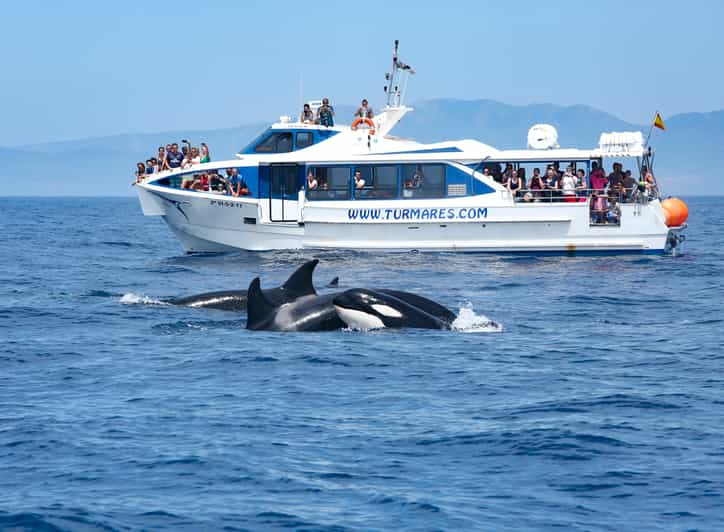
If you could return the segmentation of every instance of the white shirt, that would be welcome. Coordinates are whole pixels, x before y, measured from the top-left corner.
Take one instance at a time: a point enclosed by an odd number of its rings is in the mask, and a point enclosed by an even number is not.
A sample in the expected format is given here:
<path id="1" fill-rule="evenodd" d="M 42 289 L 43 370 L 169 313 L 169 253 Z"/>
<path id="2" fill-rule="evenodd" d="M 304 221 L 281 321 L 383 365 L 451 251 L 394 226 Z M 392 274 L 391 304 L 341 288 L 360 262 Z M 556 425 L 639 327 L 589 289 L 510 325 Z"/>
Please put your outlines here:
<path id="1" fill-rule="evenodd" d="M 568 174 L 564 174 L 561 180 L 561 184 L 562 190 L 564 195 L 571 195 L 575 193 L 577 182 L 575 176 Z"/>

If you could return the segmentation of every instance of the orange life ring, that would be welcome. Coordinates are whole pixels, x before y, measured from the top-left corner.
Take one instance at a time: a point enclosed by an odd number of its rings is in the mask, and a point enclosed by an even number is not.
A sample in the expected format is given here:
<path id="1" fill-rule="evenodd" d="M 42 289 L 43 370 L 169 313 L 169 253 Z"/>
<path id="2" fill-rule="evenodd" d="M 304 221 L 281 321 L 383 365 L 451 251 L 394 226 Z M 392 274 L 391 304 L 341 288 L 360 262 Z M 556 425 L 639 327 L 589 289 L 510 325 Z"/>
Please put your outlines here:
<path id="1" fill-rule="evenodd" d="M 360 124 L 365 123 L 369 126 L 369 135 L 375 135 L 375 127 L 374 123 L 371 119 L 367 118 L 360 118 L 355 119 L 351 125 L 351 130 L 357 130 Z"/>

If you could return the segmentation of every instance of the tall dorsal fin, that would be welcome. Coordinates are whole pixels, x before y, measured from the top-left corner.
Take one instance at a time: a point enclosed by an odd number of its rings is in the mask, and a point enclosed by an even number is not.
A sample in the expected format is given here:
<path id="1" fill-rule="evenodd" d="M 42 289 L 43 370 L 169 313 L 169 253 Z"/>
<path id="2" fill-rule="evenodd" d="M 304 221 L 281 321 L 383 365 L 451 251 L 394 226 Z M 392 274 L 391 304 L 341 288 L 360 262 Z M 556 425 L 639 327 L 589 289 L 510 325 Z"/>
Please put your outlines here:
<path id="1" fill-rule="evenodd" d="M 248 289 L 247 300 L 247 329 L 256 330 L 263 326 L 269 317 L 275 311 L 276 306 L 267 299 L 262 290 L 260 284 L 260 278 L 256 277 L 251 282 Z"/>
<path id="2" fill-rule="evenodd" d="M 308 295 L 317 295 L 313 285 L 313 272 L 319 261 L 315 259 L 305 263 L 294 272 L 281 287 L 291 298 L 296 298 Z"/>

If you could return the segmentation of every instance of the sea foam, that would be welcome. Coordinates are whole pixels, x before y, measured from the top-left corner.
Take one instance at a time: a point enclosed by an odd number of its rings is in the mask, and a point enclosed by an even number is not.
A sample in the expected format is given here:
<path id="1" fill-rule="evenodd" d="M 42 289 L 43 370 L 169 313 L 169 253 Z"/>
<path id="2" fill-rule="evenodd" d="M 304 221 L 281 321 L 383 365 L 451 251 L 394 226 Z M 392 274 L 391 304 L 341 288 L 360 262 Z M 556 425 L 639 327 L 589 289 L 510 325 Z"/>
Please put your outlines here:
<path id="1" fill-rule="evenodd" d="M 453 322 L 451 328 L 455 331 L 469 333 L 480 333 L 503 332 L 503 326 L 484 315 L 475 313 L 472 303 L 468 302 L 460 308 L 457 318 Z"/>

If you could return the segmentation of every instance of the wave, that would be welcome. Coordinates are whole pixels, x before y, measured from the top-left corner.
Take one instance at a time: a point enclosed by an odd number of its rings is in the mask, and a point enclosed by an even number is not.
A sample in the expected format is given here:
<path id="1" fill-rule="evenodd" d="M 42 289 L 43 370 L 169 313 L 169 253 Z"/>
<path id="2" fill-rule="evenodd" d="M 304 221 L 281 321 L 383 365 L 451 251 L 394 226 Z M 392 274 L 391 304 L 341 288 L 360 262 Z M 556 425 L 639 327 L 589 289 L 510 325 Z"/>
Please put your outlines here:
<path id="1" fill-rule="evenodd" d="M 452 330 L 459 332 L 472 333 L 479 333 L 502 332 L 503 326 L 484 315 L 475 313 L 472 303 L 468 302 L 460 308 L 458 315 L 451 325 Z"/>
<path id="2" fill-rule="evenodd" d="M 142 295 L 136 294 L 131 292 L 123 295 L 120 299 L 120 303 L 129 305 L 133 304 L 156 305 L 167 305 L 169 304 L 161 300 Z"/>

